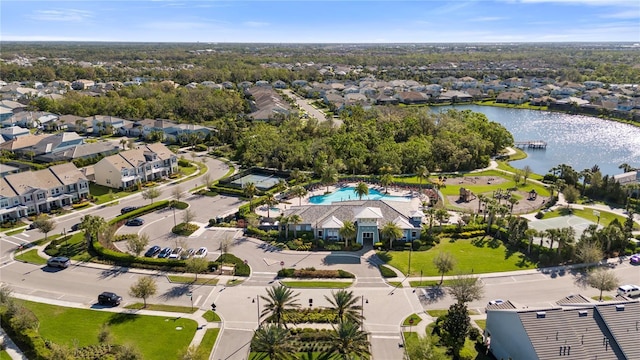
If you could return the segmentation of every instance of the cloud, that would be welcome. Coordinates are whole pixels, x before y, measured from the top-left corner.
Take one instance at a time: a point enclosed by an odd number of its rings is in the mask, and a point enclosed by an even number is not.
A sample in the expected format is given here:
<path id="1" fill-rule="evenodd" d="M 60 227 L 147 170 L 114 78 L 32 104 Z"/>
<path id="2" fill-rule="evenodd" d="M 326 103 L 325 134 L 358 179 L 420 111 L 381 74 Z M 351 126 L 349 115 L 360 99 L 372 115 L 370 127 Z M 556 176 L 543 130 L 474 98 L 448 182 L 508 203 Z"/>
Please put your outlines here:
<path id="1" fill-rule="evenodd" d="M 55 10 L 37 10 L 32 14 L 28 17 L 34 20 L 43 21 L 73 22 L 81 22 L 89 19 L 93 17 L 93 13 L 89 11 L 76 9 L 57 9 Z"/>
<path id="2" fill-rule="evenodd" d="M 270 25 L 270 24 L 266 22 L 250 21 L 245 21 L 247 22 L 243 22 L 243 24 L 244 26 L 257 28 L 258 27 L 265 27 Z"/>
<path id="3" fill-rule="evenodd" d="M 142 28 L 157 30 L 168 30 L 170 31 L 187 30 L 203 29 L 210 26 L 209 24 L 200 22 L 174 21 L 167 21 L 165 22 L 160 21 L 156 22 L 150 22 L 139 25 Z"/>
<path id="4" fill-rule="evenodd" d="M 640 18 L 640 9 L 635 9 L 637 10 L 631 10 L 614 13 L 606 14 L 601 15 L 602 18 L 606 18 L 627 19 L 633 19 Z"/>

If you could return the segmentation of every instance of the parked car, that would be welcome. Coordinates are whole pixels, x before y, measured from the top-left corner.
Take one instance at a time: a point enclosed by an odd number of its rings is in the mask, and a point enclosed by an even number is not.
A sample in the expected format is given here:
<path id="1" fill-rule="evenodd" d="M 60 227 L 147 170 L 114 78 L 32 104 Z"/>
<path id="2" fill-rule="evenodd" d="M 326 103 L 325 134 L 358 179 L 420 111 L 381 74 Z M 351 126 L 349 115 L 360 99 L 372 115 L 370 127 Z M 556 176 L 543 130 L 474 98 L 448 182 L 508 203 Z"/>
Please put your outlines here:
<path id="1" fill-rule="evenodd" d="M 181 259 L 185 260 L 191 257 L 196 253 L 196 249 L 190 248 L 189 248 L 181 254 Z"/>
<path id="2" fill-rule="evenodd" d="M 70 259 L 67 257 L 57 256 L 59 257 L 53 257 L 48 259 L 47 262 L 47 266 L 52 267 L 62 268 L 66 268 L 70 266 Z"/>
<path id="3" fill-rule="evenodd" d="M 183 251 L 183 248 L 179 247 L 175 247 L 168 257 L 170 259 L 179 259 Z"/>
<path id="4" fill-rule="evenodd" d="M 170 247 L 166 247 L 162 249 L 158 255 L 158 258 L 166 258 L 171 254 L 172 250 Z"/>
<path id="5" fill-rule="evenodd" d="M 78 231 L 80 228 L 81 223 L 77 223 L 71 226 L 71 231 Z"/>
<path id="6" fill-rule="evenodd" d="M 636 285 L 621 285 L 617 290 L 618 294 L 622 296 L 629 297 L 633 297 L 640 296 L 640 287 Z"/>
<path id="7" fill-rule="evenodd" d="M 27 228 L 29 230 L 34 229 L 36 228 L 36 224 L 37 223 L 33 222 L 32 223 L 31 222 Z"/>
<path id="8" fill-rule="evenodd" d="M 121 209 L 121 214 L 125 214 L 126 213 L 131 212 L 137 209 L 139 207 L 131 206 L 126 206 Z"/>
<path id="9" fill-rule="evenodd" d="M 98 296 L 98 304 L 103 305 L 107 305 L 116 306 L 120 305 L 121 301 L 122 301 L 122 297 L 112 292 L 104 292 L 99 295 Z"/>
<path id="10" fill-rule="evenodd" d="M 202 258 L 206 257 L 207 253 L 208 253 L 208 249 L 205 247 L 201 247 L 195 252 L 194 257 L 198 258 Z"/>
<path id="11" fill-rule="evenodd" d="M 161 251 L 161 247 L 156 245 L 154 245 L 145 252 L 144 256 L 147 257 L 153 257 L 160 253 Z"/>
<path id="12" fill-rule="evenodd" d="M 640 264 L 640 252 L 639 254 L 635 254 L 630 257 L 630 264 Z"/>
<path id="13" fill-rule="evenodd" d="M 144 224 L 144 219 L 140 218 L 135 218 L 127 220 L 125 224 L 128 226 L 140 226 Z"/>

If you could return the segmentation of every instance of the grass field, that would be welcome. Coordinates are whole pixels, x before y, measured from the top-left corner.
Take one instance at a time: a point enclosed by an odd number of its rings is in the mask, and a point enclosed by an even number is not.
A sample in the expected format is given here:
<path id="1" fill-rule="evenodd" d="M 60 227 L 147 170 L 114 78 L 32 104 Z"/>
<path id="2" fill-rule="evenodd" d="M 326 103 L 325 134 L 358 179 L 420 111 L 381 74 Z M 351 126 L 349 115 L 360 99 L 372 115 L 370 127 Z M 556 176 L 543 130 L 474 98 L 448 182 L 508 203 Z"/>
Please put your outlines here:
<path id="1" fill-rule="evenodd" d="M 487 273 L 510 271 L 515 270 L 534 269 L 536 265 L 528 260 L 526 256 L 519 252 L 510 252 L 500 241 L 488 237 L 450 242 L 445 239 L 428 251 L 418 252 L 412 252 L 411 267 L 411 276 L 418 276 L 422 270 L 422 276 L 440 276 L 433 262 L 433 260 L 439 252 L 450 252 L 457 263 L 452 272 L 444 275 L 458 274 Z M 391 251 L 382 253 L 382 257 L 390 258 L 388 264 L 405 273 L 408 269 L 409 251 Z"/>
<path id="2" fill-rule="evenodd" d="M 515 183 L 510 176 L 500 171 L 494 170 L 485 171 L 471 174 L 474 176 L 487 176 L 504 178 L 507 181 L 500 183 L 476 185 L 475 184 L 453 185 L 449 185 L 441 187 L 440 190 L 445 196 L 450 196 L 459 195 L 460 187 L 464 186 L 466 188 L 471 190 L 475 194 L 484 194 L 492 192 L 499 189 L 505 189 L 515 187 Z M 517 187 L 519 191 L 529 192 L 533 189 L 541 196 L 549 196 L 550 194 L 547 188 L 537 183 L 530 182 L 528 181 L 526 185 L 521 184 Z M 437 180 L 437 177 L 433 177 L 432 180 Z"/>
<path id="3" fill-rule="evenodd" d="M 327 281 L 281 281 L 282 285 L 292 288 L 327 288 L 334 289 L 347 288 L 353 285 L 351 281 L 347 282 Z"/>
<path id="4" fill-rule="evenodd" d="M 47 260 L 39 256 L 37 252 L 37 249 L 32 249 L 25 252 L 18 252 L 16 253 L 20 255 L 15 255 L 15 259 L 17 260 L 26 262 L 38 265 L 42 265 L 46 264 Z"/>
<path id="5" fill-rule="evenodd" d="M 402 282 L 396 281 L 388 281 L 387 283 L 392 286 L 396 288 L 401 288 L 403 287 Z"/>
<path id="6" fill-rule="evenodd" d="M 609 225 L 612 221 L 616 219 L 623 225 L 627 217 L 614 213 L 601 210 L 597 210 L 600 214 L 600 218 L 598 221 L 598 216 L 594 215 L 593 212 L 594 210 L 590 208 L 582 209 L 571 209 L 573 215 L 580 217 L 599 224 L 605 226 Z M 545 213 L 543 219 L 548 219 L 556 217 L 560 217 L 568 214 L 568 210 L 564 208 L 561 208 Z M 640 229 L 640 226 L 634 222 L 634 230 Z"/>
<path id="7" fill-rule="evenodd" d="M 215 344 L 218 335 L 220 330 L 219 328 L 213 328 L 211 329 L 207 329 L 205 334 L 198 348 L 197 352 L 200 356 L 200 358 L 204 359 L 208 359 Z"/>
<path id="8" fill-rule="evenodd" d="M 180 306 L 160 304 L 151 304 L 147 303 L 145 308 L 144 303 L 132 303 L 124 307 L 127 309 L 132 309 L 141 310 L 139 309 L 158 311 L 172 312 L 187 313 L 194 313 L 198 309 L 186 306 Z"/>
<path id="9" fill-rule="evenodd" d="M 0 350 L 0 360 L 12 360 L 12 359 L 6 351 L 2 350 L 1 352 Z"/>
<path id="10" fill-rule="evenodd" d="M 486 327 L 486 320 L 474 320 L 477 325 L 482 329 L 484 330 Z"/>
<path id="11" fill-rule="evenodd" d="M 77 345 L 81 347 L 98 343 L 98 334 L 103 324 L 108 324 L 114 337 L 114 342 L 118 344 L 132 343 L 141 353 L 144 359 L 151 360 L 176 359 L 188 346 L 196 331 L 197 323 L 193 320 L 182 318 L 169 318 L 158 316 L 144 316 L 132 314 L 123 314 L 83 309 L 69 308 L 40 303 L 17 300 L 32 311 L 40 321 L 39 331 L 43 337 L 56 343 L 71 346 L 77 341 Z"/>
<path id="12" fill-rule="evenodd" d="M 445 287 L 449 285 L 451 282 L 451 280 L 445 280 L 447 279 L 443 280 L 442 284 L 440 284 L 440 280 L 436 280 L 410 281 L 410 285 L 412 288 L 415 287 L 428 287 L 441 285 Z"/>
<path id="13" fill-rule="evenodd" d="M 211 310 L 207 310 L 202 316 L 203 318 L 209 322 L 220 322 L 221 320 L 221 319 L 218 314 Z"/>
<path id="14" fill-rule="evenodd" d="M 90 182 L 89 187 L 90 193 L 96 200 L 95 204 L 98 205 L 114 200 L 133 194 L 135 192 L 124 191 L 107 187 Z"/>
<path id="15" fill-rule="evenodd" d="M 204 278 L 201 277 L 196 280 L 196 276 L 190 276 L 170 275 L 166 275 L 170 282 L 175 283 L 189 284 L 200 285 L 209 285 L 214 286 L 218 283 L 218 279 Z"/>
<path id="16" fill-rule="evenodd" d="M 409 316 L 403 321 L 403 325 L 406 326 L 414 325 L 412 326 L 414 326 L 419 324 L 422 320 L 417 314 L 413 314 Z M 410 323 L 410 320 L 413 319 L 413 324 Z"/>
<path id="17" fill-rule="evenodd" d="M 7 237 L 8 236 L 12 236 L 23 232 L 24 230 L 25 232 L 25 228 L 21 228 L 19 229 L 6 232 Z"/>

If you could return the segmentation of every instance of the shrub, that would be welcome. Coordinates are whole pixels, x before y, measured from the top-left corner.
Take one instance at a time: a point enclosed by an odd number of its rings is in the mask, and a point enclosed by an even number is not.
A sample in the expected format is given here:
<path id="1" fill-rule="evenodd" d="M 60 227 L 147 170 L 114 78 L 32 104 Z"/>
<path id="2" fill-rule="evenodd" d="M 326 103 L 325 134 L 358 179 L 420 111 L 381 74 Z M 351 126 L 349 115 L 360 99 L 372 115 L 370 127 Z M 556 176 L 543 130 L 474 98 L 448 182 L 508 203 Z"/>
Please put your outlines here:
<path id="1" fill-rule="evenodd" d="M 397 277 L 397 276 L 396 272 L 386 265 L 385 265 L 378 266 L 382 276 L 385 278 Z"/>
<path id="2" fill-rule="evenodd" d="M 379 250 L 383 248 L 383 246 L 384 246 L 382 242 L 377 242 L 374 244 L 374 248 Z"/>
<path id="3" fill-rule="evenodd" d="M 354 251 L 358 251 L 362 249 L 363 245 L 358 243 L 355 243 L 351 245 L 351 250 Z"/>
<path id="4" fill-rule="evenodd" d="M 422 242 L 419 240 L 414 240 L 412 243 L 412 247 L 414 251 L 415 251 L 419 250 L 422 245 Z"/>
<path id="5" fill-rule="evenodd" d="M 355 278 L 355 275 L 349 272 L 340 269 L 339 268 L 338 273 L 339 278 Z"/>
<path id="6" fill-rule="evenodd" d="M 465 347 L 460 350 L 458 357 L 459 360 L 472 360 L 474 359 L 476 355 L 472 350 Z"/>
<path id="7" fill-rule="evenodd" d="M 185 202 L 179 201 L 174 201 L 176 200 L 172 201 L 171 202 L 171 206 L 177 209 L 182 210 L 183 210 L 189 207 L 189 204 Z"/>
<path id="8" fill-rule="evenodd" d="M 83 208 L 89 205 L 91 203 L 87 201 L 84 202 L 71 204 L 73 209 L 78 209 Z"/>
<path id="9" fill-rule="evenodd" d="M 194 165 L 190 163 L 190 162 L 185 159 L 178 159 L 178 166 L 183 167 L 191 167 Z"/>
<path id="10" fill-rule="evenodd" d="M 542 219 L 544 217 L 544 213 L 541 211 L 540 211 L 534 216 L 538 219 Z"/>
<path id="11" fill-rule="evenodd" d="M 181 223 L 172 228 L 172 232 L 178 235 L 187 236 L 191 235 L 194 232 L 199 229 L 199 226 L 195 224 L 189 223 Z"/>
<path id="12" fill-rule="evenodd" d="M 482 342 L 482 335 L 479 329 L 475 327 L 471 327 L 468 334 L 469 339 L 473 340 L 474 341 L 478 341 Z"/>

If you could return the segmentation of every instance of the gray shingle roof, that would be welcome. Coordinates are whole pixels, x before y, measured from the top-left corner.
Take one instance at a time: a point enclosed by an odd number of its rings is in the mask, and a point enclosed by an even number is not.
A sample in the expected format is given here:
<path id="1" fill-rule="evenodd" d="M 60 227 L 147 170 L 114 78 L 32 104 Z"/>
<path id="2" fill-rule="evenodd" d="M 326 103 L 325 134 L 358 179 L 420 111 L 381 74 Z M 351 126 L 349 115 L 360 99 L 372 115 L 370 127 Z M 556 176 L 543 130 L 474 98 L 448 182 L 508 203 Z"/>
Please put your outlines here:
<path id="1" fill-rule="evenodd" d="M 393 201 L 387 202 L 383 200 L 353 200 L 351 201 L 344 201 L 328 205 L 311 205 L 293 206 L 285 211 L 285 216 L 296 214 L 302 218 L 302 223 L 311 225 L 322 224 L 332 216 L 334 216 L 342 221 L 355 221 L 354 210 L 366 207 L 376 207 L 380 209 L 384 218 L 380 220 L 380 226 L 384 226 L 388 222 L 392 222 L 399 216 L 407 218 L 411 211 L 409 203 Z"/>

